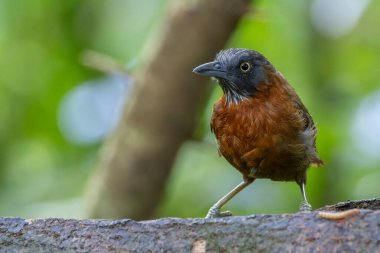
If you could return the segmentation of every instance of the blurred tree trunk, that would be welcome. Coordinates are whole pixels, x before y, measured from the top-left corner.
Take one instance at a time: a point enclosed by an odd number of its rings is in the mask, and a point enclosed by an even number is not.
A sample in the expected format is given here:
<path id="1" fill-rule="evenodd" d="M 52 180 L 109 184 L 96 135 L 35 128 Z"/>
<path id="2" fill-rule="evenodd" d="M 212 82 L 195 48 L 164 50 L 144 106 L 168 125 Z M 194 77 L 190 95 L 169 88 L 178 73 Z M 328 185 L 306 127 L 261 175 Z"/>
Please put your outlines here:
<path id="1" fill-rule="evenodd" d="M 150 44 L 149 52 L 145 52 L 145 64 L 136 75 L 134 91 L 125 107 L 125 112 L 117 129 L 103 146 L 96 173 L 90 185 L 89 204 L 90 216 L 100 218 L 123 218 L 144 219 L 152 217 L 157 206 L 163 194 L 166 182 L 173 162 L 177 152 L 183 142 L 192 136 L 200 107 L 207 97 L 209 89 L 207 85 L 208 79 L 197 76 L 192 73 L 192 69 L 199 64 L 213 59 L 216 53 L 224 46 L 240 19 L 248 9 L 249 0 L 200 0 L 198 1 L 173 1 L 176 5 L 172 7 L 158 37 L 154 37 Z"/>

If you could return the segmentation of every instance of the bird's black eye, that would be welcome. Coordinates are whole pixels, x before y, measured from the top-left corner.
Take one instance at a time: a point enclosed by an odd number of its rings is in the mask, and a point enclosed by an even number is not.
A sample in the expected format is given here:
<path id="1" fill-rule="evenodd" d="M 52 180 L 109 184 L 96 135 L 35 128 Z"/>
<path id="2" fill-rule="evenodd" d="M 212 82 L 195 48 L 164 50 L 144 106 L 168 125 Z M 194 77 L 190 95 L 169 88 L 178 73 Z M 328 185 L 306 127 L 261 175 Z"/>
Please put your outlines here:
<path id="1" fill-rule="evenodd" d="M 251 68 L 251 67 L 250 63 L 246 62 L 244 62 L 240 64 L 240 70 L 243 72 L 248 72 Z"/>

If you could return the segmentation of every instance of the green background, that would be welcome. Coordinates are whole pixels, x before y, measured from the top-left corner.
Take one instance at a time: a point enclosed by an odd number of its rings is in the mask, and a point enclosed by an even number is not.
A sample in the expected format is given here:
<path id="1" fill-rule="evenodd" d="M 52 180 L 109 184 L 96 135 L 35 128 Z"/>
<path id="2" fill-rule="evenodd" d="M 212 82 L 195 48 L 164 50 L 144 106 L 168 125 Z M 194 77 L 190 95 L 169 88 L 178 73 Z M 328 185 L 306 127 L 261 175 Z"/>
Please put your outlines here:
<path id="1" fill-rule="evenodd" d="M 164 1 L 130 0 L 81 0 L 56 1 L 42 0 L 0 0 L 0 216 L 86 218 L 85 195 L 88 180 L 94 171 L 101 139 L 83 143 L 64 137 L 59 119 L 64 97 L 85 83 L 104 78 L 103 74 L 85 67 L 81 61 L 82 51 L 89 49 L 111 56 L 126 65 L 132 71 L 138 66 L 139 58 L 150 35 L 159 32 L 159 23 L 165 16 L 168 3 Z M 346 5 L 340 8 L 338 14 L 329 11 L 328 6 L 347 1 L 280 1 L 260 1 L 252 2 L 250 12 L 242 21 L 230 41 L 228 47 L 243 47 L 255 49 L 267 57 L 295 88 L 312 115 L 319 129 L 317 144 L 321 158 L 325 161 L 326 167 L 309 169 L 307 188 L 309 199 L 314 208 L 350 199 L 379 197 L 380 161 L 380 97 L 379 93 L 380 39 L 380 1 L 352 1 L 352 3 L 362 2 L 363 7 L 352 10 Z M 193 139 L 185 143 L 178 154 L 165 196 L 157 216 L 195 217 L 204 215 L 212 203 L 241 181 L 241 176 L 222 158 L 218 156 L 214 139 L 208 128 L 213 103 L 221 96 L 221 90 L 216 86 L 201 116 Z M 258 180 L 226 206 L 236 214 L 296 212 L 301 199 L 297 184 Z M 318 28 L 316 19 L 329 24 Z M 351 25 L 333 30 L 335 24 Z M 327 6 L 318 11 L 318 3 Z"/>

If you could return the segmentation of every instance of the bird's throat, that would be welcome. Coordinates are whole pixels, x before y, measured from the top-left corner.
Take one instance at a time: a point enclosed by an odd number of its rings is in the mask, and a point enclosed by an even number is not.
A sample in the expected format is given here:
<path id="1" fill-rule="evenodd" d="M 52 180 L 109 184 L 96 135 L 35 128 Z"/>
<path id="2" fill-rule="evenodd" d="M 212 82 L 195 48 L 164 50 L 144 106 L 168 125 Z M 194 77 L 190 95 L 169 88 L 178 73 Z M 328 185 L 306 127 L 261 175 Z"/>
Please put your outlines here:
<path id="1" fill-rule="evenodd" d="M 240 103 L 242 101 L 249 98 L 252 95 L 240 89 L 235 85 L 225 80 L 219 80 L 219 83 L 223 91 L 226 101 L 227 105 L 232 104 L 230 103 L 236 104 Z"/>
<path id="2" fill-rule="evenodd" d="M 226 99 L 226 103 L 228 104 L 235 103 L 233 104 L 237 104 L 239 103 L 245 99 L 249 98 L 248 97 L 232 89 L 229 89 L 225 88 L 224 90 L 223 88 L 224 95 Z"/>

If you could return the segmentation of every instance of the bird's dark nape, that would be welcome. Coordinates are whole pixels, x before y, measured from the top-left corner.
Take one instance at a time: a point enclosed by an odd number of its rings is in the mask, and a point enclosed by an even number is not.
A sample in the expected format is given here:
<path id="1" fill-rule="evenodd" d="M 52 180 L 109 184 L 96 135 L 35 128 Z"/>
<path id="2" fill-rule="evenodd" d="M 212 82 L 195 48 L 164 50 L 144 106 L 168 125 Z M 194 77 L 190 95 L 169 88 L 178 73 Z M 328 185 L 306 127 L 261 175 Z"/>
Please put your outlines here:
<path id="1" fill-rule="evenodd" d="M 296 181 L 300 187 L 302 199 L 300 210 L 305 211 L 312 209 L 306 198 L 305 186 L 306 180 L 306 172 L 309 165 L 315 163 L 322 165 L 323 161 L 319 159 L 316 148 L 316 128 L 309 113 L 294 90 L 285 79 L 262 54 L 252 50 L 234 48 L 221 51 L 212 62 L 201 65 L 194 69 L 195 73 L 216 78 L 224 92 L 222 98 L 215 103 L 211 121 L 211 128 L 216 137 L 220 154 L 225 157 L 227 161 L 243 175 L 243 181 L 211 207 L 206 217 L 210 218 L 229 215 L 231 213 L 219 212 L 222 206 L 256 179 L 265 178 L 277 181 Z"/>

